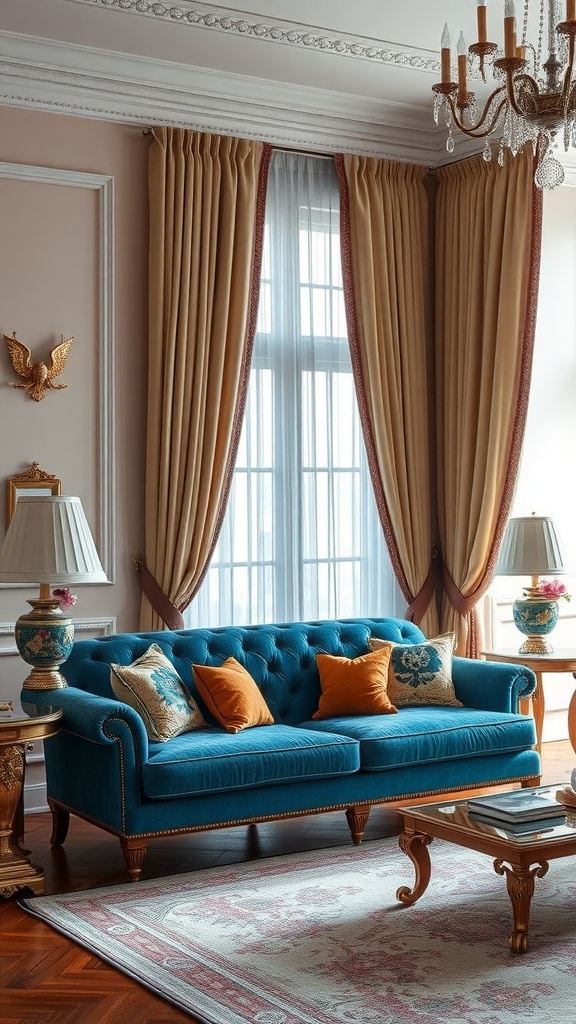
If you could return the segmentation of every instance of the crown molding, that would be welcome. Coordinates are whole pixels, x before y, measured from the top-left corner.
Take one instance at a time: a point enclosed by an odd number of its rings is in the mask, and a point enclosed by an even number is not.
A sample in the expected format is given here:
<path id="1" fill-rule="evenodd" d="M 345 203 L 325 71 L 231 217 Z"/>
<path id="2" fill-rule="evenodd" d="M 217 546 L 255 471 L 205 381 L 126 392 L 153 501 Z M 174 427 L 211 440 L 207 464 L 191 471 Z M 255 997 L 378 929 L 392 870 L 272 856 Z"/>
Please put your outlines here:
<path id="1" fill-rule="evenodd" d="M 318 26 L 299 23 L 286 19 L 278 19 L 273 23 L 265 20 L 254 20 L 254 16 L 246 17 L 246 12 L 219 4 L 211 4 L 211 10 L 207 10 L 192 0 L 181 0 L 177 2 L 161 3 L 154 0 L 66 0 L 74 3 L 176 24 L 185 29 L 200 28 L 303 49 L 356 59 L 426 71 L 440 75 L 440 67 L 437 52 L 416 48 L 400 50 L 390 41 L 354 35 L 350 38 L 322 31 Z"/>
<path id="2" fill-rule="evenodd" d="M 256 78 L 43 39 L 27 35 L 0 31 L 0 104 L 37 109 L 132 124 L 177 126 L 257 139 L 274 144 L 313 151 L 358 153 L 433 166 L 442 158 L 443 134 L 433 123 L 432 112 L 396 103 L 269 81 Z"/>

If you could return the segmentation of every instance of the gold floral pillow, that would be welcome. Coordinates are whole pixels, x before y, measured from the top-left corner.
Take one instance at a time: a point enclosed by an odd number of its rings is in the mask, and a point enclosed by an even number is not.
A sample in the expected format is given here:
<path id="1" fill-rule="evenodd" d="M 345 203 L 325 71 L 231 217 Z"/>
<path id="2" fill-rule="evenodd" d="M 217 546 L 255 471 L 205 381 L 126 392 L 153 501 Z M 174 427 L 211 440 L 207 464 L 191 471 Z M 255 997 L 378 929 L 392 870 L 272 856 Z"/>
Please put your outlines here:
<path id="1" fill-rule="evenodd" d="M 452 679 L 452 666 L 456 637 L 455 633 L 448 633 L 418 644 L 393 644 L 388 672 L 388 695 L 393 704 L 398 707 L 421 705 L 464 706 L 456 697 Z M 391 642 L 369 637 L 369 646 L 371 650 L 378 650 L 389 646 Z"/>
<path id="2" fill-rule="evenodd" d="M 151 740 L 164 742 L 184 732 L 203 728 L 206 724 L 198 706 L 185 686 L 172 663 L 157 644 L 152 644 L 141 657 L 128 666 L 112 664 L 110 678 L 113 691 L 118 700 L 129 705 L 142 717 L 148 736 Z"/>

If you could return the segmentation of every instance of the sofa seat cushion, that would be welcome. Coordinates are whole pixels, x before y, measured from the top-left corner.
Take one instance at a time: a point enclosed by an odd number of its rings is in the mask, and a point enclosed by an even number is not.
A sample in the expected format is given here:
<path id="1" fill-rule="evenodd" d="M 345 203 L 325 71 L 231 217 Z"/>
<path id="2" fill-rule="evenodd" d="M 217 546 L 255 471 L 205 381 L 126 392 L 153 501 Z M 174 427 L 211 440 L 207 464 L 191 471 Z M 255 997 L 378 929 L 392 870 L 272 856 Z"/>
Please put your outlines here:
<path id="1" fill-rule="evenodd" d="M 256 726 L 233 735 L 216 726 L 197 732 L 184 734 L 162 744 L 150 743 L 148 760 L 142 765 L 142 784 L 146 796 L 153 799 L 199 795 L 224 791 L 310 780 L 352 774 L 360 769 L 359 744 L 357 738 L 337 735 L 325 730 L 321 732 L 284 725 Z"/>
<path id="2" fill-rule="evenodd" d="M 361 767 L 366 771 L 377 771 L 412 765 L 495 754 L 525 749 L 536 742 L 534 721 L 531 717 L 476 709 L 431 706 L 402 708 L 397 715 L 343 717 L 303 723 L 300 728 L 324 729 L 359 740 Z"/>

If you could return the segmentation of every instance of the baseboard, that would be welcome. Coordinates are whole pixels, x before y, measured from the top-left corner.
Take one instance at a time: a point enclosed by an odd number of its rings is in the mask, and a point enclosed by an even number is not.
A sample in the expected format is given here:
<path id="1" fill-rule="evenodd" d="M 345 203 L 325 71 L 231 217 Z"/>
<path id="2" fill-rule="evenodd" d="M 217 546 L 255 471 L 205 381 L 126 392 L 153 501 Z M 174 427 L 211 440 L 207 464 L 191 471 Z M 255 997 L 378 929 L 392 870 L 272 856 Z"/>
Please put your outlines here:
<path id="1" fill-rule="evenodd" d="M 47 800 L 46 784 L 39 781 L 38 783 L 26 784 L 24 794 L 24 810 L 25 814 L 35 814 L 49 811 Z"/>

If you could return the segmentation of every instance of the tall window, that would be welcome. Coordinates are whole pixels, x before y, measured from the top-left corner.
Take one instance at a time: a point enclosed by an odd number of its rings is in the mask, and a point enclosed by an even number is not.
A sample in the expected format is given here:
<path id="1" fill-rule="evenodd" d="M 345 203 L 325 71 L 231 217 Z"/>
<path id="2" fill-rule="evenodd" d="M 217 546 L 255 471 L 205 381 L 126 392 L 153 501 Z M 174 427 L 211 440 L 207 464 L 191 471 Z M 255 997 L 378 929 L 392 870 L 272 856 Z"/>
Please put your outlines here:
<path id="1" fill-rule="evenodd" d="M 376 510 L 361 433 L 347 338 L 340 256 L 338 187 L 332 160 L 276 152 L 270 165 L 259 314 L 244 423 L 228 508 L 216 550 L 202 588 L 186 613 L 187 625 L 241 624 L 364 615 L 404 615 L 405 604 L 393 575 Z"/>

